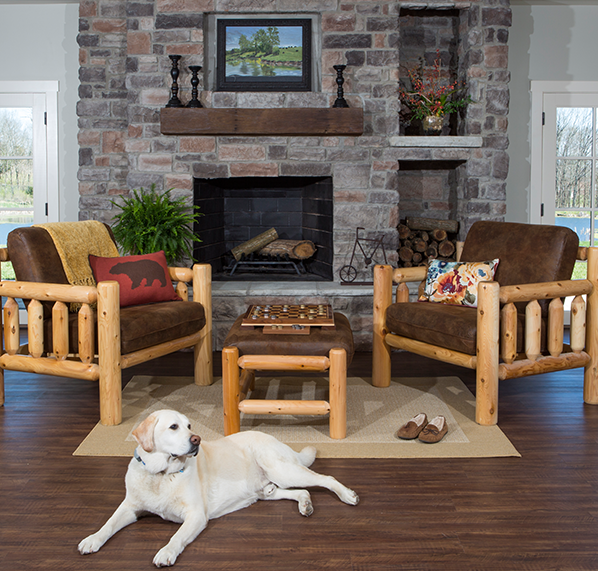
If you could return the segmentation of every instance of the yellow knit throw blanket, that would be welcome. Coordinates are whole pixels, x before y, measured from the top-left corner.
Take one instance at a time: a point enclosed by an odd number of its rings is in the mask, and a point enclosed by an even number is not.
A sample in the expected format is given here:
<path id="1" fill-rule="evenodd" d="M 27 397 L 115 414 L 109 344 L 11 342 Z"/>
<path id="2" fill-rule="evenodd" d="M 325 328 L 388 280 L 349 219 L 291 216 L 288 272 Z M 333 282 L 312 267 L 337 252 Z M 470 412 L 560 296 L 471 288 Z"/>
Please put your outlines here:
<path id="1" fill-rule="evenodd" d="M 88 221 L 48 223 L 34 225 L 46 230 L 52 238 L 63 265 L 67 279 L 71 285 L 84 285 L 95 286 L 96 284 L 88 259 L 90 254 L 102 257 L 118 257 L 119 253 L 105 225 L 99 221 L 92 220 Z"/>

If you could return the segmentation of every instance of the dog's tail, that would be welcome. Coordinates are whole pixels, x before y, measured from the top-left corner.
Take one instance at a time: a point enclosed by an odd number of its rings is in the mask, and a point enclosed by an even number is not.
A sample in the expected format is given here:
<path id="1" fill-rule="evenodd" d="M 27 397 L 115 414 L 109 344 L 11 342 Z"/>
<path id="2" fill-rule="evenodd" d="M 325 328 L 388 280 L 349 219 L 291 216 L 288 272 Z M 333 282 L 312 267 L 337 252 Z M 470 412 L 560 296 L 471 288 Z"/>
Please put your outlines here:
<path id="1" fill-rule="evenodd" d="M 300 462 L 305 466 L 308 467 L 313 463 L 316 457 L 316 448 L 312 446 L 307 446 L 301 450 L 298 454 Z"/>

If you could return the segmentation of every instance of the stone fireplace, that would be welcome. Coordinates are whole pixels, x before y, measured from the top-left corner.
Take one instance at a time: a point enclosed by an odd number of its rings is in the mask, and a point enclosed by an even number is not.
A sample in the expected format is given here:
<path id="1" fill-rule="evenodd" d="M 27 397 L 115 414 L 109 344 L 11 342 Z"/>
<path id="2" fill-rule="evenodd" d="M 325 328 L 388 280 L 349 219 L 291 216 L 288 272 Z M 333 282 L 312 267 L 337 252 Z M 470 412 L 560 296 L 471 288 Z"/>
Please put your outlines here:
<path id="1" fill-rule="evenodd" d="M 462 237 L 477 219 L 503 219 L 506 210 L 505 189 L 508 166 L 506 127 L 509 99 L 507 61 L 507 45 L 511 14 L 508 0 L 425 0 L 421 2 L 389 2 L 385 0 L 81 0 L 78 42 L 80 46 L 79 159 L 80 218 L 110 222 L 114 214 L 113 200 L 135 188 L 155 186 L 193 201 L 197 178 L 204 181 L 244 178 L 329 178 L 332 186 L 332 243 L 329 256 L 333 280 L 338 283 L 338 271 L 350 259 L 357 227 L 363 227 L 367 238 L 383 237 L 390 264 L 396 263 L 397 225 L 406 213 L 459 219 Z M 247 110 L 294 109 L 300 123 L 301 110 L 330 109 L 337 95 L 335 64 L 346 64 L 344 90 L 350 108 L 363 110 L 362 135 L 331 134 L 324 129 L 293 137 L 274 131 L 259 135 L 210 133 L 171 136 L 164 133 L 160 114 L 170 96 L 170 55 L 181 55 L 179 83 L 181 100 L 186 103 L 191 96 L 189 64 L 205 66 L 205 57 L 212 49 L 207 17 L 216 14 L 262 15 L 269 14 L 305 14 L 315 22 L 319 70 L 311 92 L 211 92 L 200 73 L 200 99 L 205 109 L 226 113 Z M 466 81 L 473 101 L 462 116 L 453 118 L 444 137 L 417 137 L 399 121 L 398 84 L 419 57 L 429 62 L 438 52 L 452 76 Z M 211 216 L 206 211 L 204 232 Z"/>

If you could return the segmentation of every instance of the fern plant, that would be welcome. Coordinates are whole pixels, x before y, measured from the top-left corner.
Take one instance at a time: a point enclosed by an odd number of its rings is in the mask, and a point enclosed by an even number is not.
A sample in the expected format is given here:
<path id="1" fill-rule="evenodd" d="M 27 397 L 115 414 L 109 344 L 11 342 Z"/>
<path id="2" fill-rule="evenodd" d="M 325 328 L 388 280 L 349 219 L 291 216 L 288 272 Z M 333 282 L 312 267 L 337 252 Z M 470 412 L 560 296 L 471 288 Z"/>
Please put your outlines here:
<path id="1" fill-rule="evenodd" d="M 133 190 L 133 196 L 122 198 L 122 202 L 111 201 L 113 205 L 122 210 L 113 218 L 117 221 L 112 227 L 113 233 L 123 253 L 132 255 L 143 254 L 164 250 L 168 264 L 173 265 L 182 261 L 185 256 L 194 261 L 191 244 L 202 241 L 193 233 L 192 226 L 203 213 L 198 212 L 199 206 L 188 206 L 183 198 L 173 199 L 170 195 L 172 188 L 160 194 L 153 184 L 149 190 Z"/>

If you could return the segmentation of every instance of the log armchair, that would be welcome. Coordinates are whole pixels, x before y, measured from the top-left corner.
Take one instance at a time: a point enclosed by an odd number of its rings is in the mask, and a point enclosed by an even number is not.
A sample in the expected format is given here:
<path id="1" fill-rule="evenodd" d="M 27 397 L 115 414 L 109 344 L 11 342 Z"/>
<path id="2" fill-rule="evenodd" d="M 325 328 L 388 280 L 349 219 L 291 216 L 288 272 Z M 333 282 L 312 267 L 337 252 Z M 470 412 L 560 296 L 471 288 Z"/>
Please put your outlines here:
<path id="1" fill-rule="evenodd" d="M 409 302 L 408 282 L 425 280 L 427 272 L 425 267 L 393 269 L 389 266 L 375 266 L 374 275 L 373 356 L 373 385 L 380 387 L 389 387 L 391 374 L 390 351 L 395 348 L 476 370 L 476 422 L 483 425 L 496 424 L 498 419 L 498 384 L 502 380 L 580 367 L 584 367 L 584 401 L 591 404 L 598 404 L 598 248 L 578 248 L 578 236 L 570 230 L 561 227 L 483 221 L 474 224 L 468 233 L 460 257 L 461 261 L 478 262 L 500 258 L 493 282 L 479 283 L 477 308 L 426 302 Z M 572 296 L 570 344 L 564 344 L 564 311 L 561 297 Z M 588 260 L 588 279 L 570 280 L 576 258 Z M 393 282 L 398 284 L 394 304 L 392 297 Z"/>
<path id="2" fill-rule="evenodd" d="M 194 373 L 196 385 L 209 385 L 213 383 L 212 364 L 211 266 L 199 264 L 191 268 L 168 268 L 171 280 L 177 283 L 176 292 L 183 301 L 171 301 L 120 307 L 119 284 L 115 281 L 100 281 L 96 287 L 69 285 L 59 254 L 50 235 L 43 227 L 17 228 L 9 234 L 8 247 L 0 250 L 0 261 L 13 261 L 17 281 L 0 281 L 0 295 L 7 298 L 3 312 L 3 342 L 0 357 L 0 404 L 4 404 L 4 369 L 99 381 L 100 419 L 104 425 L 117 425 L 122 421 L 121 370 L 185 348 L 194 347 Z M 28 344 L 20 347 L 19 332 L 19 311 L 16 299 L 25 299 L 28 317 Z M 188 300 L 188 282 L 193 283 L 193 301 Z M 69 312 L 70 303 L 81 304 L 77 313 Z"/>

